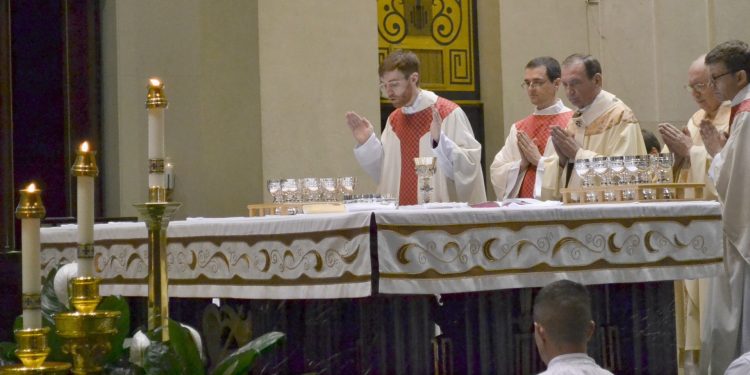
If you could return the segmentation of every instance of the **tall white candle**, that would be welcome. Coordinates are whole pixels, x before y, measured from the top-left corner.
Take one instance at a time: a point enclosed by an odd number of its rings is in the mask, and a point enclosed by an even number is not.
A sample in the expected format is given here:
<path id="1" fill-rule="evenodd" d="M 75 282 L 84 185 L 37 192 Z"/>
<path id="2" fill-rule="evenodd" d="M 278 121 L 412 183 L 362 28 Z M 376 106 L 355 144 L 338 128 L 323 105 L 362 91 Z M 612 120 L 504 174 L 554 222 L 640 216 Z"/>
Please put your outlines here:
<path id="1" fill-rule="evenodd" d="M 164 108 L 148 108 L 148 118 L 149 140 L 148 156 L 149 160 L 161 160 L 163 164 L 165 154 L 164 125 Z M 149 175 L 149 186 L 165 187 L 166 186 L 163 173 L 157 173 L 151 172 Z"/>
<path id="2" fill-rule="evenodd" d="M 22 259 L 22 294 L 26 296 L 30 295 L 36 297 L 41 295 L 40 232 L 40 221 L 41 217 L 30 217 L 33 216 L 40 216 L 35 214 L 25 215 L 19 214 L 17 209 L 17 214 L 21 219 Z M 30 328 L 42 328 L 41 308 L 24 308 L 23 313 L 23 327 L 27 329 Z M 26 202 L 41 202 L 39 195 L 41 191 L 36 189 L 35 185 L 32 183 L 26 189 L 21 191 L 21 201 L 19 208 Z"/>
<path id="3" fill-rule="evenodd" d="M 148 157 L 150 163 L 160 163 L 160 167 L 155 170 L 150 169 L 149 174 L 149 187 L 158 187 L 165 188 L 166 184 L 164 172 L 165 144 L 165 116 L 166 100 L 163 96 L 163 83 L 158 79 L 153 78 L 149 80 L 149 96 L 147 100 L 148 124 Z"/>
<path id="4" fill-rule="evenodd" d="M 77 174 L 77 216 L 78 244 L 93 245 L 94 239 L 94 176 L 91 175 Z M 93 258 L 87 257 L 78 257 L 78 272 L 79 276 L 93 276 Z M 88 142 L 84 142 L 80 148 L 80 153 L 84 155 L 90 152 Z M 90 160 L 85 157 L 84 160 Z"/>

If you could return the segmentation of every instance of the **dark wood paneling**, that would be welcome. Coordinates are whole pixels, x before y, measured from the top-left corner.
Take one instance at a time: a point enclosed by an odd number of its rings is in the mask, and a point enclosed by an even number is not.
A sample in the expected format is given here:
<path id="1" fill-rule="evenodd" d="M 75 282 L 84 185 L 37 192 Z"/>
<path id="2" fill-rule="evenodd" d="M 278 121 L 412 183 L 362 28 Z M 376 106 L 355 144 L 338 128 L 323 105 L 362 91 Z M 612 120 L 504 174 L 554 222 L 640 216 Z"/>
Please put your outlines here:
<path id="1" fill-rule="evenodd" d="M 0 257 L 0 271 L 3 276 L 5 290 L 0 295 L 0 305 L 5 307 L 0 314 L 0 340 L 10 339 L 9 332 L 13 320 L 20 312 L 20 255 L 11 251 L 21 247 L 19 229 L 14 213 L 18 190 L 31 181 L 36 182 L 43 190 L 43 200 L 49 217 L 66 217 L 75 215 L 75 200 L 74 179 L 69 176 L 75 150 L 82 139 L 88 139 L 97 149 L 100 142 L 100 93 L 99 0 L 0 0 L 0 189 L 2 196 L 0 203 L 0 226 L 2 253 Z M 96 215 L 101 213 L 101 197 L 97 195 Z"/>
<path id="2" fill-rule="evenodd" d="M 5 0 L 1 3 L 4 20 L 0 34 L 4 44 L 0 50 L 0 75 L 0 102 L 2 121 L 0 136 L 3 190 L 2 219 L 5 250 L 17 247 L 12 234 L 18 235 L 18 224 L 13 228 L 15 220 L 12 213 L 18 190 L 33 180 L 44 190 L 43 197 L 48 217 L 71 217 L 75 215 L 75 181 L 70 172 L 76 149 L 82 140 L 89 140 L 98 151 L 100 142 L 100 71 L 99 0 L 42 0 L 10 1 Z M 101 214 L 101 179 L 97 179 L 96 216 Z"/>
<path id="3" fill-rule="evenodd" d="M 241 327 L 254 338 L 272 330 L 287 333 L 286 343 L 260 358 L 253 373 L 274 374 L 302 373 L 349 374 L 537 374 L 546 368 L 539 355 L 534 341 L 532 307 L 539 288 L 452 294 L 443 294 L 439 302 L 433 295 L 376 295 L 368 298 L 319 300 L 255 300 L 221 299 L 222 306 L 229 306 L 234 313 L 226 315 L 221 336 L 230 343 L 221 342 L 222 346 L 235 350 L 236 346 L 229 331 Z M 588 286 L 592 299 L 592 316 L 598 327 L 588 346 L 588 354 L 604 367 L 617 374 L 676 374 L 676 341 L 674 333 L 674 310 L 673 281 Z M 202 326 L 202 316 L 210 300 L 172 298 L 170 302 L 170 317 L 190 325 L 203 332 L 204 344 L 219 334 L 208 335 L 205 330 L 217 328 Z M 435 337 L 437 324 L 442 335 Z M 145 311 L 134 314 L 145 318 Z M 435 371 L 434 365 L 439 365 L 441 371 Z"/>
<path id="4" fill-rule="evenodd" d="M 13 154 L 12 95 L 10 38 L 11 19 L 10 14 L 10 0 L 0 0 L 0 191 L 2 195 L 0 199 L 0 231 L 2 236 L 1 251 L 7 251 L 15 248 L 14 235 L 14 181 L 12 172 Z"/>
<path id="5" fill-rule="evenodd" d="M 69 166 L 65 165 L 63 89 L 63 53 L 62 2 L 45 0 L 11 1 L 11 15 L 12 19 L 11 36 L 13 95 L 13 171 L 16 191 L 34 180 L 43 191 L 43 199 L 49 216 L 65 216 L 68 210 L 66 205 L 68 193 L 65 182 Z"/>

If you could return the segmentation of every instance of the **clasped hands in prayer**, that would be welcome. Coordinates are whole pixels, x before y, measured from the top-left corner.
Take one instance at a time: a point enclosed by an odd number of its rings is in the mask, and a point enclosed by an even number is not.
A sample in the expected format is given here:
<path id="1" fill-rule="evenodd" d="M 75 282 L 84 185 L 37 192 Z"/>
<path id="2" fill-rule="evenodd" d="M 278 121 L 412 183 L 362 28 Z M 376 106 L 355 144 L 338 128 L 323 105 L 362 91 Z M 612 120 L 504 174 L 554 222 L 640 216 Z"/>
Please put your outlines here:
<path id="1" fill-rule="evenodd" d="M 525 133 L 519 130 L 517 143 L 518 147 L 521 152 L 521 162 L 520 167 L 522 170 L 527 168 L 530 166 L 534 167 L 538 165 L 541 155 L 535 142 Z"/>
<path id="2" fill-rule="evenodd" d="M 350 111 L 345 114 L 347 123 L 355 139 L 358 143 L 360 145 L 364 144 L 370 138 L 374 131 L 373 125 L 364 117 Z M 430 107 L 432 112 L 432 120 L 430 130 L 432 141 L 435 143 L 439 142 L 442 128 L 442 118 L 434 105 Z"/>
<path id="3" fill-rule="evenodd" d="M 689 159 L 690 150 L 693 144 L 690 132 L 686 127 L 679 131 L 674 125 L 667 123 L 663 123 L 659 125 L 659 131 L 665 143 L 669 148 L 669 150 L 675 154 L 675 165 L 679 165 L 681 159 Z M 721 132 L 716 129 L 711 120 L 704 118 L 699 125 L 700 134 L 707 152 L 713 157 L 716 153 L 720 152 L 729 136 L 726 132 Z"/>
<path id="4" fill-rule="evenodd" d="M 566 165 L 571 160 L 575 160 L 578 150 L 582 147 L 575 141 L 574 134 L 569 133 L 560 126 L 551 126 L 551 138 L 555 150 L 559 159 L 559 165 L 562 167 Z"/>
<path id="5" fill-rule="evenodd" d="M 700 133 L 704 143 L 704 145 L 708 153 L 713 157 L 722 150 L 729 136 L 727 132 L 719 132 L 709 119 L 703 119 L 700 124 Z"/>
<path id="6" fill-rule="evenodd" d="M 675 157 L 674 167 L 677 168 L 682 165 L 685 161 L 689 162 L 689 156 L 693 143 L 689 129 L 685 127 L 681 130 L 669 123 L 661 123 L 657 126 L 664 142 L 667 146 L 670 152 L 674 153 Z"/>

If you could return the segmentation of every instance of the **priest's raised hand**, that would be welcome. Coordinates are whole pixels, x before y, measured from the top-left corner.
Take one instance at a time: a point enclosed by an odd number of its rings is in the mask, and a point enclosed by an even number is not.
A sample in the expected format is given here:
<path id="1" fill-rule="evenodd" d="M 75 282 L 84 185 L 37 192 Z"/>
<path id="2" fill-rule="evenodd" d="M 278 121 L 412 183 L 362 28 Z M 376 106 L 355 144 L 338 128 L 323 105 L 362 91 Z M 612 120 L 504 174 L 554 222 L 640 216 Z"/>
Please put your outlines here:
<path id="1" fill-rule="evenodd" d="M 431 106 L 432 116 L 432 120 L 430 128 L 431 135 L 432 141 L 436 144 L 439 142 L 442 129 L 442 119 L 438 111 L 434 105 Z"/>
<path id="2" fill-rule="evenodd" d="M 354 112 L 346 112 L 346 118 L 347 124 L 352 132 L 353 136 L 360 146 L 365 143 L 372 135 L 374 131 L 372 124 L 365 118 L 361 116 Z"/>

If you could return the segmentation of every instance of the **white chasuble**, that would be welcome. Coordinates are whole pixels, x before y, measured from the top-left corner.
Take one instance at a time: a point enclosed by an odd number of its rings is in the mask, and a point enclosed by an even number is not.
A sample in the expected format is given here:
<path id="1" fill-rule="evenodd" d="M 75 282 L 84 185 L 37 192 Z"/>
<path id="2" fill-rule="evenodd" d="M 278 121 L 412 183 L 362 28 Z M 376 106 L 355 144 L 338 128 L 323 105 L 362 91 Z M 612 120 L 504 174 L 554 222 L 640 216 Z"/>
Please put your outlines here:
<path id="1" fill-rule="evenodd" d="M 555 154 L 554 147 L 549 139 L 550 127 L 555 126 L 565 127 L 572 116 L 573 112 L 563 104 L 561 100 L 557 99 L 556 103 L 549 107 L 541 110 L 536 110 L 529 116 L 518 122 L 513 124 L 504 145 L 496 155 L 490 169 L 492 184 L 498 200 L 520 197 L 521 183 L 530 180 L 533 184 L 533 198 L 547 200 L 556 198 L 545 191 L 543 195 L 542 182 L 544 174 L 545 159 Z M 520 170 L 522 154 L 518 146 L 518 131 L 528 134 L 537 146 L 542 156 L 537 166 L 530 166 L 524 170 Z M 531 179 L 529 175 L 533 175 Z"/>
<path id="2" fill-rule="evenodd" d="M 418 139 L 418 157 L 437 157 L 437 170 L 432 180 L 434 190 L 432 195 L 436 202 L 460 202 L 477 203 L 486 201 L 483 173 L 481 167 L 481 145 L 475 138 L 469 121 L 462 109 L 457 106 L 449 113 L 442 115 L 442 130 L 437 147 L 433 146 L 428 124 L 426 133 Z M 431 91 L 421 90 L 413 105 L 396 109 L 389 117 L 380 140 L 373 134 L 368 141 L 354 149 L 355 156 L 362 167 L 378 184 L 378 194 L 389 194 L 400 197 L 401 179 L 404 174 L 415 174 L 413 167 L 409 171 L 402 167 L 402 150 L 401 141 L 395 131 L 391 119 L 398 110 L 404 115 L 409 116 L 430 108 L 438 102 L 438 96 Z M 418 199 L 417 203 L 422 203 L 422 195 L 417 193 Z"/>
<path id="3" fill-rule="evenodd" d="M 612 94 L 602 90 L 590 105 L 577 111 L 568 123 L 566 131 L 574 136 L 575 140 L 581 147 L 577 152 L 575 159 L 588 159 L 598 156 L 646 155 L 646 150 L 639 123 L 632 111 L 628 106 Z M 545 171 L 542 183 L 542 191 L 557 198 L 560 196 L 559 189 L 566 187 L 574 188 L 580 186 L 580 179 L 572 170 L 573 160 L 569 160 L 568 165 L 560 166 L 557 154 L 545 159 Z"/>
<path id="4" fill-rule="evenodd" d="M 708 317 L 705 326 L 700 365 L 703 373 L 722 373 L 736 357 L 750 350 L 750 194 L 746 191 L 750 185 L 750 174 L 747 170 L 750 163 L 750 85 L 746 85 L 732 100 L 732 119 L 729 130 L 730 135 L 721 151 L 715 155 L 709 170 L 709 176 L 714 182 L 722 209 L 722 220 L 724 235 L 724 261 L 726 274 L 712 278 L 707 309 Z"/>

